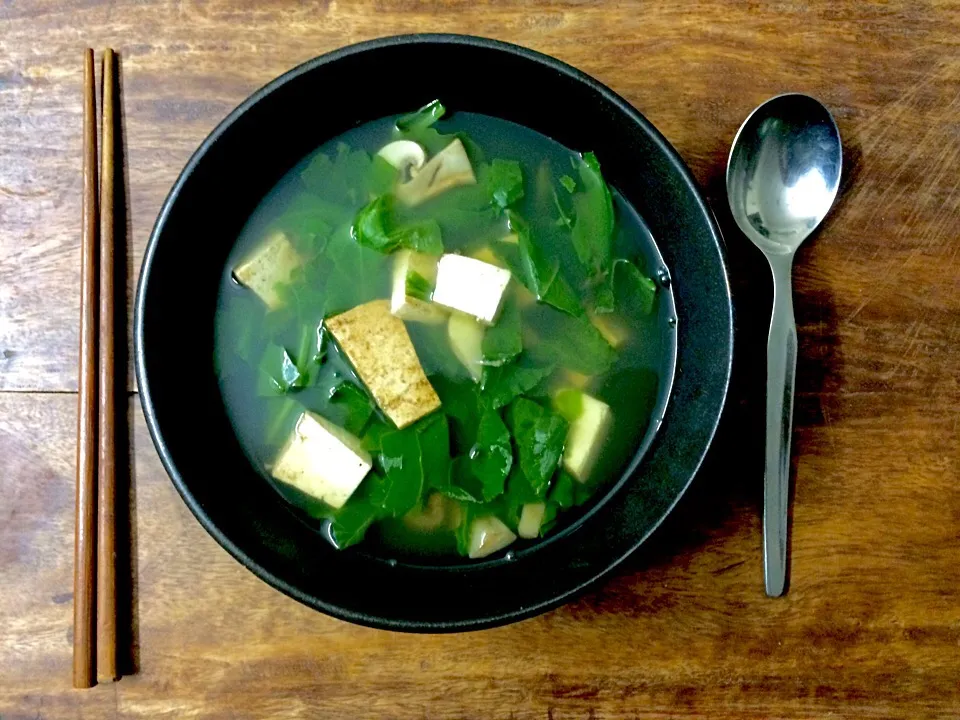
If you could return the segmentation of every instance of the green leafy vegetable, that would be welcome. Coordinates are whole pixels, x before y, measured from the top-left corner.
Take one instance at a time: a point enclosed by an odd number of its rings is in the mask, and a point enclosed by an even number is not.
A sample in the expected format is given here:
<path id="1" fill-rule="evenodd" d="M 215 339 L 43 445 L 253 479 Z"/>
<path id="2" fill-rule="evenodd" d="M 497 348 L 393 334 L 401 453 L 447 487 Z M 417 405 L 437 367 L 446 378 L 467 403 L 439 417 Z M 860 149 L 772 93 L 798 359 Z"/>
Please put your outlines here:
<path id="1" fill-rule="evenodd" d="M 495 409 L 506 406 L 518 396 L 533 389 L 554 371 L 554 365 L 533 366 L 518 362 L 500 367 L 485 367 L 481 388 L 481 397 L 486 404 Z"/>
<path id="2" fill-rule="evenodd" d="M 562 175 L 559 179 L 562 186 L 571 194 L 575 192 L 576 188 L 576 182 L 573 178 L 568 175 Z"/>
<path id="3" fill-rule="evenodd" d="M 510 432 L 496 410 L 486 409 L 482 415 L 479 423 L 476 442 L 469 454 L 473 473 L 481 482 L 481 496 L 484 501 L 489 501 L 501 494 L 513 463 L 513 454 L 510 441 Z"/>
<path id="4" fill-rule="evenodd" d="M 540 248 L 533 242 L 529 228 L 519 215 L 511 211 L 507 211 L 510 229 L 517 234 L 522 273 L 521 278 L 530 291 L 541 301 L 573 316 L 582 315 L 583 309 L 576 295 L 559 270 L 559 260 L 549 260 Z"/>
<path id="5" fill-rule="evenodd" d="M 597 328 L 585 317 L 573 317 L 560 313 L 553 312 L 541 316 L 542 330 L 539 344 L 531 348 L 531 354 L 536 358 L 554 362 L 573 371 L 588 375 L 599 375 L 609 370 L 616 358 L 616 352 L 604 338 Z"/>
<path id="6" fill-rule="evenodd" d="M 434 100 L 419 109 L 415 112 L 400 117 L 396 122 L 397 129 L 403 132 L 410 132 L 424 129 L 431 126 L 442 117 L 446 112 L 445 107 L 441 104 L 439 100 Z"/>
<path id="7" fill-rule="evenodd" d="M 418 273 L 414 271 L 409 271 L 405 280 L 405 292 L 406 296 L 424 301 L 429 300 L 432 290 L 431 283 Z"/>
<path id="8" fill-rule="evenodd" d="M 649 315 L 653 310 L 657 289 L 656 282 L 643 274 L 635 264 L 625 259 L 618 259 L 613 264 L 612 269 L 604 282 L 595 289 L 594 306 L 598 313 L 608 313 L 616 310 L 627 316 L 636 314 Z"/>
<path id="9" fill-rule="evenodd" d="M 508 410 L 508 420 L 516 442 L 521 469 L 535 492 L 540 496 L 545 491 L 562 455 L 568 424 L 561 416 L 528 399 L 521 397 L 514 401 Z"/>
<path id="10" fill-rule="evenodd" d="M 394 517 L 401 516 L 419 504 L 424 485 L 424 477 L 419 436 L 414 428 L 384 434 L 380 440 L 380 461 L 385 474 L 385 480 L 382 492 L 376 492 L 370 500 L 388 514 Z"/>
<path id="11" fill-rule="evenodd" d="M 351 382 L 343 382 L 335 387 L 330 394 L 332 404 L 341 408 L 343 414 L 342 418 L 337 418 L 341 426 L 353 435 L 360 436 L 367 425 L 374 410 L 372 403 L 366 393 Z"/>
<path id="12" fill-rule="evenodd" d="M 450 446 L 449 427 L 447 417 L 441 413 L 435 413 L 418 423 L 418 429 L 421 452 L 421 459 L 424 477 L 424 484 L 426 488 L 439 489 L 449 484 Z"/>
<path id="13" fill-rule="evenodd" d="M 521 318 L 519 307 L 514 301 L 508 300 L 505 305 L 496 324 L 485 331 L 482 343 L 482 351 L 485 364 L 491 366 L 500 366 L 513 360 L 523 350 Z"/>
<path id="14" fill-rule="evenodd" d="M 392 230 L 389 235 L 390 239 L 395 243 L 396 247 L 405 248 L 426 254 L 440 256 L 444 250 L 440 225 L 434 220 L 426 220 L 421 222 L 399 227 Z"/>
<path id="15" fill-rule="evenodd" d="M 523 177 L 520 163 L 512 160 L 494 159 L 489 166 L 484 166 L 481 171 L 479 181 L 485 189 L 494 205 L 502 210 L 513 204 L 524 196 Z"/>
<path id="16" fill-rule="evenodd" d="M 381 195 L 370 202 L 358 212 L 351 229 L 351 234 L 359 244 L 384 254 L 390 253 L 399 248 L 405 248 L 432 255 L 440 255 L 444 251 L 440 226 L 435 220 L 427 220 L 403 226 L 395 226 L 392 216 L 393 208 L 392 195 Z"/>
<path id="17" fill-rule="evenodd" d="M 309 380 L 309 376 L 307 372 L 300 369 L 285 348 L 274 343 L 269 343 L 266 348 L 259 365 L 259 376 L 258 395 L 276 395 L 286 393 L 306 386 Z"/>
<path id="18" fill-rule="evenodd" d="M 574 195 L 573 199 L 576 215 L 572 230 L 572 239 L 575 250 L 579 259 L 592 275 L 601 276 L 608 271 L 611 259 L 614 218 L 612 196 L 601 174 L 599 162 L 594 154 L 589 152 L 584 154 L 578 168 L 584 190 Z"/>

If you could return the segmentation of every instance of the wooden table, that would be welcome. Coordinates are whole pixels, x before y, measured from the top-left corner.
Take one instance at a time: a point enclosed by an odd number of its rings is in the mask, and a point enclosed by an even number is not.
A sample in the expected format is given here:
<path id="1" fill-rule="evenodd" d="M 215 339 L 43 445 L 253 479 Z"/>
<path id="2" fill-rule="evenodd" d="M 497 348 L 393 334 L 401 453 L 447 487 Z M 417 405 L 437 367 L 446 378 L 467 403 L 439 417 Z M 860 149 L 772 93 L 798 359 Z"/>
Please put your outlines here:
<path id="1" fill-rule="evenodd" d="M 960 5 L 948 2 L 585 2 L 426 3 L 100 0 L 0 0 L 0 718 L 333 718 L 912 717 L 960 717 Z M 414 636 L 358 628 L 312 612 L 268 587 L 227 556 L 190 515 L 158 463 L 131 384 L 134 675 L 84 692 L 70 689 L 72 557 L 80 218 L 81 48 L 113 46 L 122 58 L 129 212 L 130 276 L 134 276 L 158 207 L 190 153 L 223 116 L 253 90 L 295 64 L 342 45 L 377 36 L 425 30 L 475 33 L 520 43 L 568 61 L 616 89 L 651 119 L 690 164 L 726 229 L 738 306 L 738 356 L 732 400 L 715 451 L 681 508 L 649 545 L 613 578 L 576 603 L 518 625 L 466 635 Z M 760 531 L 763 350 L 771 286 L 762 259 L 730 225 L 722 190 L 726 153 L 739 122 L 761 100 L 789 89 L 817 95 L 834 111 L 846 146 L 844 191 L 824 229 L 799 255 L 795 281 L 800 350 L 794 448 L 793 588 L 783 600 L 763 596 Z"/>

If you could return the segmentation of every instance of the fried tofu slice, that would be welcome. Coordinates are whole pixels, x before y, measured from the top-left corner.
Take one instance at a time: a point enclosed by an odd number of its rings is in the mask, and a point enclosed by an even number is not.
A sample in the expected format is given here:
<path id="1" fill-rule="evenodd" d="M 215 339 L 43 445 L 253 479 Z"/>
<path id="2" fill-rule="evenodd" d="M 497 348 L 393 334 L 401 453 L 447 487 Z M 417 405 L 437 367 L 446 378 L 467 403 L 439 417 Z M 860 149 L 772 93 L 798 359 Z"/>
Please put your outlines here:
<path id="1" fill-rule="evenodd" d="M 277 479 L 296 488 L 306 494 L 323 501 L 335 508 L 342 507 L 360 484 L 372 467 L 372 457 L 362 446 L 360 440 L 345 430 L 319 415 L 305 410 L 298 419 L 293 433 L 281 451 L 271 470 L 272 475 Z"/>
<path id="2" fill-rule="evenodd" d="M 302 259 L 285 233 L 281 231 L 276 231 L 267 237 L 263 243 L 250 256 L 234 269 L 233 274 L 237 281 L 257 294 L 271 311 L 283 306 L 283 298 L 277 291 L 277 286 L 289 282 L 292 272 L 301 265 Z"/>
<path id="3" fill-rule="evenodd" d="M 439 408 L 442 403 L 425 374 L 403 321 L 391 313 L 389 300 L 377 299 L 325 320 L 326 326 L 383 412 L 401 429 Z"/>
<path id="4" fill-rule="evenodd" d="M 397 186 L 395 193 L 397 198 L 403 203 L 409 206 L 416 206 L 456 186 L 476 184 L 477 180 L 465 149 L 460 139 L 455 139 L 420 168 L 414 178 Z"/>

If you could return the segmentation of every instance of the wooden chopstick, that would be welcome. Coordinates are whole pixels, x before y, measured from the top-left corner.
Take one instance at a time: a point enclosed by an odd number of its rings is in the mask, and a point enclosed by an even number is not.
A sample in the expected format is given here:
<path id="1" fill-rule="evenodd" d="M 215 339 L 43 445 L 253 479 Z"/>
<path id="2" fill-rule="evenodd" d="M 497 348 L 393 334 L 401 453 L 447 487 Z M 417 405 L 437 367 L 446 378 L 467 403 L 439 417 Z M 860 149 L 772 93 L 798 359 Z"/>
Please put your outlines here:
<path id="1" fill-rule="evenodd" d="M 81 257 L 81 310 L 78 385 L 78 428 L 75 539 L 73 681 L 76 688 L 89 688 L 95 683 L 95 628 L 94 605 L 95 581 L 96 486 L 97 382 L 97 334 L 96 321 L 98 309 L 97 276 L 97 154 L 94 59 L 92 49 L 86 49 L 84 56 L 83 186 Z"/>
<path id="2" fill-rule="evenodd" d="M 114 680 L 117 676 L 117 599 L 116 576 L 116 436 L 115 415 L 117 411 L 115 391 L 115 237 L 114 216 L 115 142 L 114 138 L 116 81 L 114 73 L 115 59 L 113 51 L 107 48 L 103 56 L 103 74 L 100 195 L 100 284 L 99 339 L 99 428 L 97 606 L 97 675 L 100 680 Z"/>

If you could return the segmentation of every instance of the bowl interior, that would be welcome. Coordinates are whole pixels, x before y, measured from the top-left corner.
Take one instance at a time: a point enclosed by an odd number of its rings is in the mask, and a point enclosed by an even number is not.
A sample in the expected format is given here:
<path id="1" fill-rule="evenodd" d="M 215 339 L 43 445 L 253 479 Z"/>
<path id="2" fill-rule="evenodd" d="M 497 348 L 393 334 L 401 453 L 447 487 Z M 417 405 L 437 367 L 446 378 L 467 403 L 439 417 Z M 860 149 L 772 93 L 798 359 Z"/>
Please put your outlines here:
<path id="1" fill-rule="evenodd" d="M 558 604 L 619 562 L 657 527 L 689 484 L 711 440 L 726 396 L 732 348 L 732 313 L 719 236 L 711 216 L 682 161 L 650 124 L 612 92 L 562 63 L 526 50 L 490 41 L 452 36 L 414 36 L 374 41 L 318 58 L 283 76 L 249 98 L 211 134 L 185 168 L 161 211 L 145 256 L 137 298 L 136 365 L 144 411 L 161 459 L 188 505 L 211 534 L 242 563 L 279 589 L 321 610 L 355 622 L 404 630 L 468 630 L 517 619 Z M 393 565 L 361 553 L 336 551 L 306 525 L 293 521 L 291 510 L 246 461 L 226 417 L 213 372 L 213 322 L 220 272 L 242 226 L 261 199 L 286 171 L 325 140 L 364 122 L 417 107 L 438 97 L 450 108 L 495 115 L 530 127 L 572 148 L 597 152 L 609 180 L 635 206 L 650 227 L 671 273 L 679 322 L 677 373 L 668 410 L 649 450 L 628 468 L 622 489 L 564 537 L 511 561 L 448 568 Z"/>

